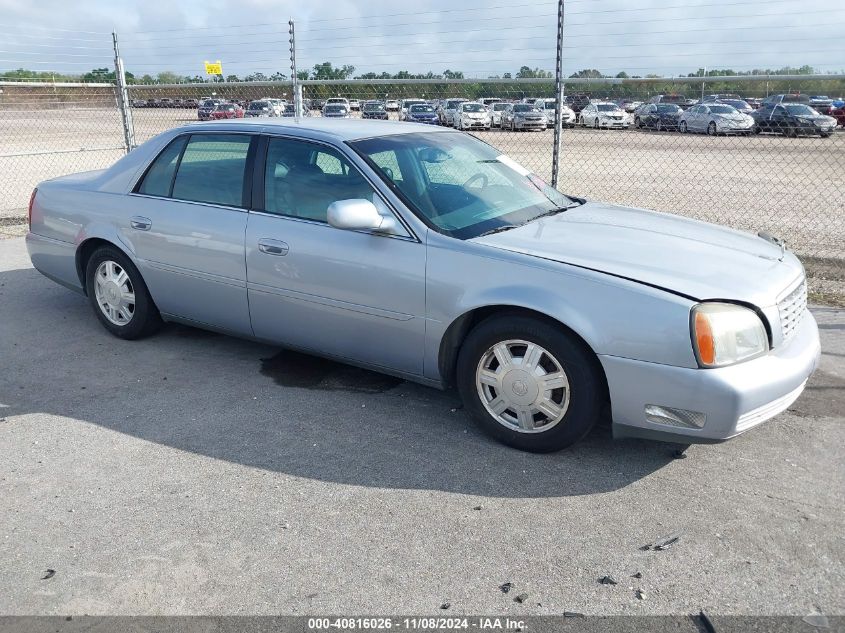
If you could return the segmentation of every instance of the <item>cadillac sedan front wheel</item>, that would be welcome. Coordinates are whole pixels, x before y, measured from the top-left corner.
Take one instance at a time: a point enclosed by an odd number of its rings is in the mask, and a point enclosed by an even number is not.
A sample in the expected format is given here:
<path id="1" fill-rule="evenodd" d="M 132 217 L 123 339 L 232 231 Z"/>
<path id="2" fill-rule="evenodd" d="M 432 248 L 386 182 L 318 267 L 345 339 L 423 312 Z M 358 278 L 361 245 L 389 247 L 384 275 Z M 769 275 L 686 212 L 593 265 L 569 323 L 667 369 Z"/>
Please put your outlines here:
<path id="1" fill-rule="evenodd" d="M 562 328 L 538 319 L 519 315 L 492 317 L 482 322 L 470 333 L 462 346 L 458 361 L 457 380 L 461 395 L 467 409 L 486 432 L 502 442 L 519 449 L 534 452 L 550 452 L 565 448 L 583 438 L 596 423 L 602 408 L 604 390 L 601 372 L 594 354 L 579 339 Z"/>

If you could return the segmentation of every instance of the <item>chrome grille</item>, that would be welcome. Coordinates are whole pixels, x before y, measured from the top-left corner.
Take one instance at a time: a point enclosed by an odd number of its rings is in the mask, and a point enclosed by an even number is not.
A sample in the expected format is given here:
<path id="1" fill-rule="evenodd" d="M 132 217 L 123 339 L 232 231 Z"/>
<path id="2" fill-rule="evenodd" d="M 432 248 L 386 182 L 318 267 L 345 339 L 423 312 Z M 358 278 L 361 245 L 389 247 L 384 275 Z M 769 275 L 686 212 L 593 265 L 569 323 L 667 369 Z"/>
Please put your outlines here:
<path id="1" fill-rule="evenodd" d="M 807 289 L 806 280 L 802 279 L 800 283 L 782 299 L 778 303 L 778 309 L 780 318 L 783 341 L 789 339 L 796 329 L 802 318 L 806 309 L 807 303 Z"/>

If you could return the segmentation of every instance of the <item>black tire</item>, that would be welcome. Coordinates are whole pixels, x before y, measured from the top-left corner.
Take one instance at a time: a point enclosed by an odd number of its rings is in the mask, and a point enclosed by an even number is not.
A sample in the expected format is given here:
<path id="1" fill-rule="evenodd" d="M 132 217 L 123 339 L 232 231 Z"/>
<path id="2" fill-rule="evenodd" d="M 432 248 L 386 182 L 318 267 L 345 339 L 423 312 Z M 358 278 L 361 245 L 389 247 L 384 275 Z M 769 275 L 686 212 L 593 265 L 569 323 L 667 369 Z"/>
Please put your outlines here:
<path id="1" fill-rule="evenodd" d="M 140 273 L 128 257 L 115 247 L 109 246 L 103 246 L 94 251 L 88 260 L 85 271 L 86 291 L 93 310 L 98 319 L 109 332 L 122 339 L 131 340 L 143 338 L 152 334 L 162 326 L 162 320 L 160 314 L 151 297 Z M 107 261 L 112 261 L 119 265 L 127 274 L 135 298 L 134 311 L 130 320 L 124 325 L 117 325 L 108 319 L 98 304 L 95 289 L 95 275 L 99 265 Z"/>
<path id="2" fill-rule="evenodd" d="M 831 133 L 829 132 L 820 132 L 819 135 L 822 138 L 829 138 L 831 135 Z"/>
<path id="3" fill-rule="evenodd" d="M 711 121 L 708 126 L 708 135 L 712 136 L 716 136 L 717 134 L 717 127 L 715 122 Z"/>
<path id="4" fill-rule="evenodd" d="M 641 129 L 642 127 L 642 122 L 640 118 L 639 117 L 635 117 L 635 119 L 634 124 L 636 129 Z"/>
<path id="5" fill-rule="evenodd" d="M 686 121 L 681 121 L 679 125 L 679 132 L 685 135 L 688 131 L 688 129 Z"/>
<path id="6" fill-rule="evenodd" d="M 660 119 L 658 119 L 655 124 L 655 129 L 658 133 L 659 132 L 663 131 L 663 128 L 662 123 Z"/>
<path id="7" fill-rule="evenodd" d="M 602 411 L 605 391 L 599 364 L 593 353 L 578 339 L 563 329 L 536 318 L 515 314 L 492 317 L 478 324 L 469 334 L 461 347 L 457 364 L 456 383 L 466 409 L 485 432 L 501 442 L 519 450 L 540 453 L 557 451 L 568 447 L 582 439 L 596 424 Z M 568 407 L 561 420 L 549 430 L 535 433 L 524 433 L 507 427 L 488 412 L 480 397 L 476 383 L 476 371 L 483 356 L 497 343 L 512 339 L 524 340 L 542 346 L 558 361 L 566 374 L 570 386 Z"/>
<path id="8" fill-rule="evenodd" d="M 598 130 L 599 128 L 599 122 L 597 116 L 594 120 L 594 126 L 593 124 L 594 129 Z"/>

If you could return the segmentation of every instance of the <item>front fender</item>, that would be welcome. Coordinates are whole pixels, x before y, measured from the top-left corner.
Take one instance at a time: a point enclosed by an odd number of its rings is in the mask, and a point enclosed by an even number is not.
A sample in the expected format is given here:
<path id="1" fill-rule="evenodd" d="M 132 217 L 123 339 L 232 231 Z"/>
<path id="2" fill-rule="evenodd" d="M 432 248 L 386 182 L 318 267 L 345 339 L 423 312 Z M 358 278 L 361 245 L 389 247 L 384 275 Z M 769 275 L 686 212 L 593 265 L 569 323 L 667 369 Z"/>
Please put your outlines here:
<path id="1" fill-rule="evenodd" d="M 514 307 L 532 310 L 560 322 L 580 336 L 595 353 L 682 367 L 697 367 L 690 338 L 689 315 L 694 302 L 665 290 L 590 270 L 437 235 L 429 241 L 427 284 L 428 325 L 426 338 L 425 377 L 442 380 L 439 363 L 442 344 L 452 344 L 444 338 L 451 325 L 477 310 Z"/>

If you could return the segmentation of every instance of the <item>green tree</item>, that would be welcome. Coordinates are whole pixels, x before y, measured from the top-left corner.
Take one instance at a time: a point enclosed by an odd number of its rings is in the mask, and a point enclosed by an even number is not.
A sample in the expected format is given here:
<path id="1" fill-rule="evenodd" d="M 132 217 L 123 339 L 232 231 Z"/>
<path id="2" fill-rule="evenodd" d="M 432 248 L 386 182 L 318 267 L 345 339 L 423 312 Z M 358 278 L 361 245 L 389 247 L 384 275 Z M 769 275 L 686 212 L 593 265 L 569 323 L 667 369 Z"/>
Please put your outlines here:
<path id="1" fill-rule="evenodd" d="M 311 78 L 318 80 L 342 80 L 347 79 L 353 75 L 355 68 L 349 64 L 338 68 L 333 67 L 332 62 L 323 62 L 325 63 L 315 65 L 312 72 Z"/>
<path id="2" fill-rule="evenodd" d="M 571 78 L 602 78 L 603 74 L 599 70 L 595 69 L 583 69 L 569 76 Z"/>
<path id="3" fill-rule="evenodd" d="M 163 71 L 158 73 L 157 78 L 157 82 L 163 84 L 168 84 L 181 83 L 183 78 L 179 75 L 174 72 L 170 71 Z"/>
<path id="4" fill-rule="evenodd" d="M 529 66 L 522 66 L 516 74 L 516 79 L 541 78 L 551 78 L 553 73 L 537 68 L 531 69 Z"/>

